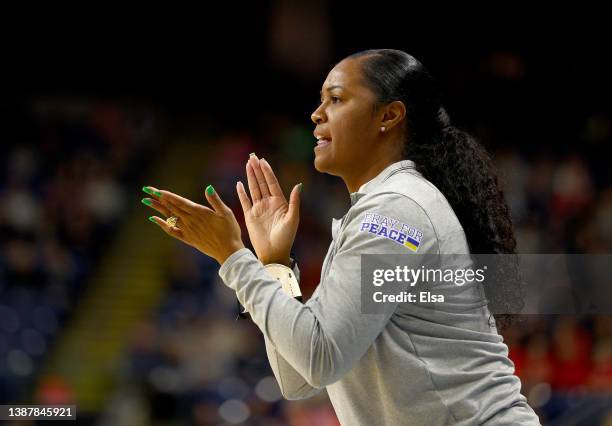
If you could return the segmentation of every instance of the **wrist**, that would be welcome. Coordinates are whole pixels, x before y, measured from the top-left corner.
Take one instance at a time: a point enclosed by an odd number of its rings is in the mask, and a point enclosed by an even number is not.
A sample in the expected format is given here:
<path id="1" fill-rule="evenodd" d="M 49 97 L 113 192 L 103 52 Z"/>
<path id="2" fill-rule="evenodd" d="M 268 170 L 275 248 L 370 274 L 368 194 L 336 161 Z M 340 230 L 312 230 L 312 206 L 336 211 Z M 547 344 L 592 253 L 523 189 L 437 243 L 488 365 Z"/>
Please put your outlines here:
<path id="1" fill-rule="evenodd" d="M 223 265 L 228 258 L 233 254 L 239 250 L 240 250 L 246 247 L 244 245 L 242 241 L 234 243 L 228 248 L 229 249 L 217 257 L 216 258 L 217 262 L 221 265 Z"/>
<path id="2" fill-rule="evenodd" d="M 284 265 L 288 267 L 291 267 L 291 263 L 292 263 L 289 255 L 286 256 L 274 257 L 267 258 L 269 257 L 263 257 L 259 260 L 263 263 L 262 264 L 266 265 L 274 263 Z"/>

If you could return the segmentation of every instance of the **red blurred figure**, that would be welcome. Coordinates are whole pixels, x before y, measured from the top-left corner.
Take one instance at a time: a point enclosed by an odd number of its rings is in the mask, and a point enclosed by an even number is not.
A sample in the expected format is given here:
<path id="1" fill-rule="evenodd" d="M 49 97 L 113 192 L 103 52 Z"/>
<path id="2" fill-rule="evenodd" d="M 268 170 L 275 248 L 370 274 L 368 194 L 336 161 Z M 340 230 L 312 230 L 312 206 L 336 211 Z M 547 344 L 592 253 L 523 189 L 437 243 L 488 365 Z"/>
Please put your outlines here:
<path id="1" fill-rule="evenodd" d="M 578 327 L 578 326 L 573 318 L 564 318 L 559 321 L 553 333 L 553 360 L 554 372 L 551 382 L 553 389 L 558 390 L 567 390 L 576 388 L 586 384 L 590 372 L 591 364 L 590 356 L 591 344 L 591 340 L 586 331 Z"/>

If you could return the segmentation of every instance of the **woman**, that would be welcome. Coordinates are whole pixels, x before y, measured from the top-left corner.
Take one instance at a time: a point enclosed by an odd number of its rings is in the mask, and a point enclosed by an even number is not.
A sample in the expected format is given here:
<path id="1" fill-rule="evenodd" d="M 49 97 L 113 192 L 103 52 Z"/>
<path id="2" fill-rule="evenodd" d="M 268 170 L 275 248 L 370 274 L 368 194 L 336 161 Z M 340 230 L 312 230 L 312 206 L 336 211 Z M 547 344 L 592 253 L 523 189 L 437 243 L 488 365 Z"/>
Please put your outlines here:
<path id="1" fill-rule="evenodd" d="M 493 322 L 484 295 L 473 286 L 446 295 L 452 303 L 444 303 L 432 310 L 407 302 L 383 304 L 383 312 L 368 316 L 361 312 L 360 261 L 362 254 L 433 254 L 514 253 L 515 243 L 507 208 L 489 160 L 482 148 L 466 134 L 450 125 L 433 80 L 421 63 L 404 52 L 384 49 L 360 52 L 343 60 L 330 71 L 323 85 L 321 104 L 312 114 L 316 136 L 315 169 L 343 178 L 349 192 L 352 206 L 341 220 L 332 220 L 332 243 L 324 261 L 320 283 L 310 300 L 303 304 L 281 290 L 281 283 L 266 272 L 266 264 L 290 265 L 290 251 L 298 227 L 299 185 L 293 188 L 287 203 L 269 163 L 252 155 L 246 166 L 250 199 L 240 181 L 236 188 L 245 215 L 248 232 L 257 257 L 243 245 L 235 217 L 210 186 L 205 194 L 213 209 L 195 204 L 169 192 L 148 188 L 155 197 L 147 201 L 164 215 L 178 217 L 178 228 L 157 217 L 151 218 L 168 233 L 218 260 L 222 279 L 236 294 L 264 335 L 269 361 L 286 399 L 308 398 L 325 387 L 342 425 L 539 424 L 538 418 L 523 398 L 507 349 Z M 500 303 L 509 309 L 520 302 L 518 290 L 488 295 L 490 303 Z"/>

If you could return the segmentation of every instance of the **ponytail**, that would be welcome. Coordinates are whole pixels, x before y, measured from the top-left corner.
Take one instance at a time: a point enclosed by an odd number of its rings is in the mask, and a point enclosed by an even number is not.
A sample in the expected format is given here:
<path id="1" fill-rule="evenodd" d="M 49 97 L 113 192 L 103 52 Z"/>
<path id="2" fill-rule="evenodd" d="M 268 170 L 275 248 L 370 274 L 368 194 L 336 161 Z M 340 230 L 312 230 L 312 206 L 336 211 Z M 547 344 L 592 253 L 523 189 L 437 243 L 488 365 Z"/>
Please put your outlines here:
<path id="1" fill-rule="evenodd" d="M 449 116 L 441 103 L 441 98 L 434 80 L 422 64 L 413 57 L 404 52 L 388 49 L 359 52 L 351 57 L 363 57 L 361 65 L 365 79 L 377 96 L 378 105 L 397 100 L 403 101 L 407 108 L 406 123 L 406 141 L 403 152 L 404 157 L 414 161 L 418 171 L 441 191 L 448 201 L 463 227 L 472 254 L 516 254 L 516 246 L 510 214 L 491 159 L 485 149 L 470 135 L 452 124 Z M 518 275 L 518 269 L 515 261 L 508 263 L 504 261 L 506 268 L 496 268 L 497 276 L 489 276 L 484 288 L 491 312 L 503 313 L 497 318 L 499 325 L 507 325 L 510 320 L 509 314 L 519 312 L 523 305 L 523 291 Z"/>

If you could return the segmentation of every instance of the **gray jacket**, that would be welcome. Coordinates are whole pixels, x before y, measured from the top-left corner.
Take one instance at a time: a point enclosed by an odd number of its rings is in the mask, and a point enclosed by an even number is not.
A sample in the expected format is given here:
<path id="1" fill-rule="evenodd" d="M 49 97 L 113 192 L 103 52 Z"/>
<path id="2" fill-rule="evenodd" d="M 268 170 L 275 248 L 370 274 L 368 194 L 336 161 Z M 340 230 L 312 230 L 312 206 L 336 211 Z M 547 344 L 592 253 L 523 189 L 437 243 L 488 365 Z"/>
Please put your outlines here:
<path id="1" fill-rule="evenodd" d="M 242 249 L 230 256 L 220 269 L 219 274 L 227 286 L 235 290 L 238 297 L 264 335 L 269 361 L 284 396 L 288 399 L 305 399 L 325 388 L 342 425 L 539 425 L 538 418 L 520 393 L 520 382 L 508 357 L 508 349 L 491 321 L 483 293 L 473 286 L 462 287 L 462 292 L 448 291 L 447 302 L 433 310 L 409 302 L 385 303 L 383 314 L 365 314 L 361 313 L 360 260 L 362 254 L 469 254 L 469 249 L 463 228 L 442 193 L 416 171 L 412 161 L 405 160 L 391 165 L 351 195 L 351 207 L 342 219 L 332 221 L 332 241 L 322 268 L 321 281 L 310 299 L 303 304 L 284 293 L 278 281 L 268 276 L 262 265 L 250 250 Z"/>

